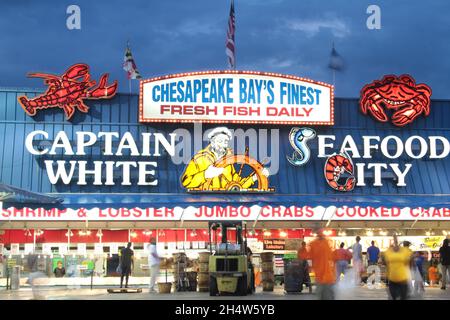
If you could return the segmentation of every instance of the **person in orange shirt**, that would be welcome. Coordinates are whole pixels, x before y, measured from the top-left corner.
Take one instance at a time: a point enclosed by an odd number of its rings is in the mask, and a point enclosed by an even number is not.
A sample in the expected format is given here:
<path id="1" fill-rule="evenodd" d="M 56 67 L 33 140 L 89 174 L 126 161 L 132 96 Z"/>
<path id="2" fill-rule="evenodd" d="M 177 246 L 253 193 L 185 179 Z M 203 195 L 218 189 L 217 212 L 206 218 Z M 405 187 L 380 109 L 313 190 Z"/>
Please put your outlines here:
<path id="1" fill-rule="evenodd" d="M 334 286 L 336 278 L 336 275 L 333 251 L 330 243 L 323 233 L 323 230 L 317 231 L 318 237 L 309 244 L 308 256 L 312 261 L 312 269 L 314 270 L 317 288 L 317 295 L 319 300 L 334 300 L 335 297 L 334 292 Z"/>
<path id="2" fill-rule="evenodd" d="M 303 241 L 300 248 L 299 248 L 297 252 L 297 256 L 299 260 L 307 260 L 308 258 L 308 252 L 306 242 Z"/>
<path id="3" fill-rule="evenodd" d="M 428 270 L 428 275 L 430 286 L 434 286 L 438 284 L 439 282 L 439 275 L 436 261 L 433 261 L 431 265 Z"/>

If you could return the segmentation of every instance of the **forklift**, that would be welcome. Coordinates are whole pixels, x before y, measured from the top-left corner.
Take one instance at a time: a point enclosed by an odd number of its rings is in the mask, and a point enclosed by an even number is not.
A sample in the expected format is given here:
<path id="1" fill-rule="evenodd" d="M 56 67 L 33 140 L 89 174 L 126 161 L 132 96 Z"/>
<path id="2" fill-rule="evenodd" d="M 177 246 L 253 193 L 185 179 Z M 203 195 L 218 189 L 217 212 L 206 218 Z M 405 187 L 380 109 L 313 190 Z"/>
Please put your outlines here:
<path id="1" fill-rule="evenodd" d="M 242 237 L 243 228 L 242 221 L 223 221 L 217 222 L 209 221 L 209 240 L 210 254 L 209 262 L 210 296 L 224 295 L 243 296 L 254 292 L 254 276 L 253 267 L 248 257 L 249 250 L 247 247 L 247 240 Z M 235 230 L 236 234 L 236 243 L 232 243 L 228 241 L 227 236 L 228 230 Z M 219 244 L 216 230 L 220 229 L 221 235 L 221 240 Z M 213 236 L 214 238 L 214 246 L 213 243 Z"/>

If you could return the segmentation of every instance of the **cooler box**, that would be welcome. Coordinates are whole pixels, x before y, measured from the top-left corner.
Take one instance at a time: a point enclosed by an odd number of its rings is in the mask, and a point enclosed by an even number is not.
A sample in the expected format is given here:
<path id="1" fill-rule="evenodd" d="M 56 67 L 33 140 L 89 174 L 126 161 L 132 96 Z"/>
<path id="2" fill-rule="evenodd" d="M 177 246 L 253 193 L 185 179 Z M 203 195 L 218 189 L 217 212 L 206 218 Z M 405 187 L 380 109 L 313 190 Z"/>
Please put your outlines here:
<path id="1" fill-rule="evenodd" d="M 303 277 L 303 269 L 300 260 L 295 259 L 295 260 L 288 259 L 284 259 L 284 288 L 285 292 L 291 293 L 300 292 L 300 287 Z"/>

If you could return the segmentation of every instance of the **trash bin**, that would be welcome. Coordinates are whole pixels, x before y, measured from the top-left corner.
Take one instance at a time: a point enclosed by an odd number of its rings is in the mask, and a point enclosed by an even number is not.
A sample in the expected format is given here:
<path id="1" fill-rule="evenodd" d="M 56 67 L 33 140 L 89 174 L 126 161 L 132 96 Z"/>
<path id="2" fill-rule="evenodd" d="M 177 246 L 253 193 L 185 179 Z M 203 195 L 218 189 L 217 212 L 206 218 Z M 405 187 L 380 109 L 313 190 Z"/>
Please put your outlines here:
<path id="1" fill-rule="evenodd" d="M 302 280 L 303 280 L 303 269 L 300 260 L 294 259 L 296 260 L 288 259 L 284 259 L 284 288 L 286 293 L 295 293 L 300 292 Z"/>
<path id="2" fill-rule="evenodd" d="M 17 265 L 12 268 L 11 277 L 11 286 L 10 286 L 12 290 L 19 290 L 20 288 L 20 272 L 21 266 L 17 266 Z"/>

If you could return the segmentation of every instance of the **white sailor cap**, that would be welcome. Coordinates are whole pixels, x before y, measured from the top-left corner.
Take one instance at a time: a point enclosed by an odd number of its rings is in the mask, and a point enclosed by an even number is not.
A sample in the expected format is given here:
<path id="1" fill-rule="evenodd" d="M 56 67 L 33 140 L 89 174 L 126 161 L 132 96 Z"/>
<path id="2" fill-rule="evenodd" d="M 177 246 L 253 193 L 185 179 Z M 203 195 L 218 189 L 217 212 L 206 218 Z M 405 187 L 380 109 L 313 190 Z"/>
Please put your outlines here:
<path id="1" fill-rule="evenodd" d="M 215 136 L 219 134 L 224 134 L 228 136 L 230 140 L 232 138 L 232 134 L 230 130 L 228 128 L 224 127 L 216 127 L 218 128 L 214 128 L 208 135 L 208 139 L 212 139 Z"/>

